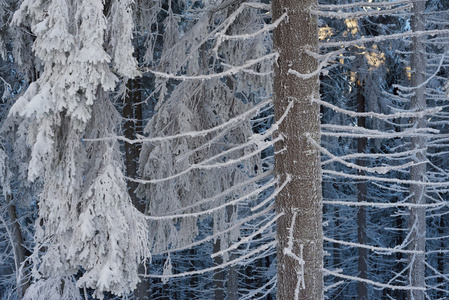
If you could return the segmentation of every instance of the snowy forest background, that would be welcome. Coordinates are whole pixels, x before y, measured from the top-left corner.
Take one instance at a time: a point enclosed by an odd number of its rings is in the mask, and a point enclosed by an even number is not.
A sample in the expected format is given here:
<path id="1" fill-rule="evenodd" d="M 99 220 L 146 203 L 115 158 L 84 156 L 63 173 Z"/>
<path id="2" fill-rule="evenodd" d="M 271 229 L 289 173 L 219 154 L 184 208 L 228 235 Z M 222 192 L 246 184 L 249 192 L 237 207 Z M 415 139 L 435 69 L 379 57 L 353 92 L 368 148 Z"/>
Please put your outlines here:
<path id="1" fill-rule="evenodd" d="M 319 0 L 199 0 L 0 0 L 0 181 L 0 299 L 276 299 L 305 299 L 376 299 L 449 299 L 449 132 L 448 83 L 449 68 L 449 0 Z M 321 132 L 306 132 L 297 137 L 311 146 L 306 155 L 320 154 L 321 165 L 311 165 L 288 154 L 285 129 L 306 128 L 307 116 L 294 108 L 298 100 L 316 109 Z M 312 195 L 320 232 L 314 234 L 318 264 L 314 271 L 308 267 L 308 245 L 301 237 L 310 230 L 300 213 L 314 209 L 294 200 L 297 194 Z M 299 33 L 310 31 L 317 43 L 284 49 L 275 36 L 289 26 Z M 282 111 L 278 110 L 276 92 L 283 75 L 298 82 L 297 92 L 305 97 L 289 101 Z M 307 72 L 293 67 L 282 75 L 283 54 L 298 53 L 316 61 Z M 278 170 L 273 163 L 280 160 L 297 170 L 313 170 L 320 178 L 305 180 Z M 323 189 L 310 189 L 306 182 L 314 180 Z M 316 295 L 312 296 L 309 282 L 317 282 Z M 294 285 L 277 282 L 287 276 Z M 318 89 L 309 95 L 303 85 Z M 297 11 L 306 13 L 306 18 L 295 18 Z M 289 263 L 294 273 L 282 273 Z M 289 213 L 279 208 L 291 205 Z M 296 192 L 290 186 L 299 181 Z"/>

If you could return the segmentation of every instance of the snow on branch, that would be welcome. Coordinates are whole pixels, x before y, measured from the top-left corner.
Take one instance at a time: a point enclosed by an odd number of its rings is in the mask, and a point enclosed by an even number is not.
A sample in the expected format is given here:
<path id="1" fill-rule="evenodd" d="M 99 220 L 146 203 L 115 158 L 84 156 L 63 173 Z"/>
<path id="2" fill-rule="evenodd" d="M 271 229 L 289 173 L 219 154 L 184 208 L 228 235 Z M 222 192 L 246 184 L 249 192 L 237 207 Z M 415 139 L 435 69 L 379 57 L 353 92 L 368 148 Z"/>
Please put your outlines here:
<path id="1" fill-rule="evenodd" d="M 405 130 L 401 132 L 384 132 L 379 130 L 369 129 L 361 127 L 355 126 L 338 125 L 330 124 L 329 125 L 323 124 L 321 128 L 330 131 L 322 131 L 322 136 L 348 137 L 357 138 L 374 138 L 383 139 L 403 137 L 425 137 L 430 139 L 434 138 L 434 134 L 438 134 L 440 131 L 436 129 L 428 128 L 413 128 Z"/>
<path id="2" fill-rule="evenodd" d="M 346 4 L 330 5 L 326 5 L 322 4 L 318 5 L 318 9 L 323 10 L 336 10 L 358 8 L 367 8 L 372 7 L 385 8 L 389 8 L 398 5 L 404 4 L 408 4 L 412 1 L 408 0 L 396 0 L 398 1 L 378 2 L 363 2 L 363 1 L 352 3 Z"/>
<path id="3" fill-rule="evenodd" d="M 236 35 L 226 35 L 227 27 L 216 34 L 217 41 L 215 46 L 213 50 L 215 52 L 213 53 L 218 53 L 218 49 L 224 41 L 231 40 L 241 40 L 253 38 L 257 36 L 275 29 L 283 20 L 287 18 L 287 13 L 283 13 L 277 20 L 268 25 L 264 24 L 263 28 L 252 33 Z"/>
<path id="4" fill-rule="evenodd" d="M 215 168 L 221 168 L 233 165 L 239 163 L 248 159 L 260 153 L 269 147 L 270 147 L 276 142 L 282 139 L 280 136 L 272 141 L 262 141 L 261 139 L 266 137 L 265 133 L 257 139 L 253 139 L 246 143 L 239 145 L 228 150 L 220 153 L 204 161 L 197 164 L 193 164 L 186 169 L 173 175 L 161 178 L 147 180 L 141 179 L 136 179 L 127 177 L 128 180 L 136 182 L 145 184 L 152 183 L 158 183 L 166 181 L 175 179 L 179 177 L 195 170 L 209 170 Z M 224 162 L 218 163 L 209 164 L 205 164 L 205 163 L 223 156 L 228 153 L 241 149 L 242 149 L 254 144 L 258 146 L 257 150 L 251 152 L 245 155 L 239 157 L 235 159 L 230 159 Z"/>
<path id="5" fill-rule="evenodd" d="M 326 17 L 340 19 L 357 19 L 362 18 L 368 16 L 376 16 L 383 15 L 381 16 L 396 14 L 394 13 L 401 12 L 406 9 L 411 9 L 412 5 L 411 3 L 406 4 L 406 5 L 394 8 L 381 10 L 377 10 L 361 11 L 346 13 L 338 11 L 338 12 L 323 11 L 313 10 L 311 12 L 316 15 L 322 17 Z"/>
<path id="6" fill-rule="evenodd" d="M 294 296 L 295 294 L 295 300 L 299 300 L 299 293 L 300 289 L 305 289 L 304 272 L 304 268 L 305 262 L 303 258 L 303 244 L 300 244 L 300 252 L 298 257 L 293 251 L 293 246 L 294 238 L 293 233 L 295 225 L 297 215 L 297 211 L 294 211 L 292 218 L 291 226 L 289 229 L 289 236 L 287 246 L 289 247 L 284 248 L 283 251 L 284 255 L 288 256 L 294 259 L 298 263 L 300 267 L 296 270 L 297 272 L 297 283 L 295 289 Z"/>
<path id="7" fill-rule="evenodd" d="M 443 107 L 435 107 L 422 110 L 397 112 L 392 114 L 387 114 L 372 112 L 373 111 L 367 112 L 357 112 L 345 109 L 329 103 L 325 101 L 318 99 L 313 99 L 313 101 L 319 104 L 329 108 L 336 112 L 345 114 L 352 117 L 366 117 L 375 118 L 383 120 L 393 119 L 400 118 L 408 118 L 406 117 L 415 118 L 421 118 L 425 116 L 432 115 L 441 111 Z"/>
<path id="8" fill-rule="evenodd" d="M 401 91 L 410 92 L 424 87 L 439 73 L 441 68 L 443 67 L 443 63 L 446 56 L 446 54 L 445 52 L 442 56 L 438 65 L 435 72 L 430 76 L 425 81 L 418 85 L 417 86 L 407 87 L 401 85 L 395 84 L 392 85 L 392 87 L 400 89 Z"/>
<path id="9" fill-rule="evenodd" d="M 282 185 L 276 188 L 275 192 L 266 199 L 256 206 L 252 208 L 251 207 L 251 211 L 255 211 L 259 209 L 274 199 L 283 189 L 290 181 L 291 183 L 292 178 L 290 174 L 287 174 L 286 178 L 282 184 Z"/>
<path id="10" fill-rule="evenodd" d="M 340 278 L 346 279 L 354 281 L 367 283 L 373 286 L 374 286 L 378 287 L 382 289 L 403 290 L 420 290 L 425 291 L 426 289 L 425 287 L 403 286 L 393 285 L 389 284 L 385 284 L 362 278 L 353 276 L 346 275 L 333 271 L 323 268 L 323 271 L 325 275 L 330 275 L 335 277 Z"/>
<path id="11" fill-rule="evenodd" d="M 413 162 L 409 162 L 405 164 L 392 166 L 370 167 L 361 166 L 357 164 L 348 162 L 344 160 L 338 156 L 334 155 L 325 148 L 323 147 L 307 134 L 306 136 L 309 142 L 315 147 L 322 153 L 330 157 L 331 159 L 320 164 L 324 165 L 332 161 L 336 161 L 350 168 L 381 174 L 385 174 L 390 171 L 397 170 L 401 170 L 418 164 Z M 418 152 L 420 151 L 415 151 Z"/>
<path id="12" fill-rule="evenodd" d="M 183 246 L 176 248 L 172 248 L 159 252 L 152 252 L 153 255 L 158 255 L 171 253 L 179 251 L 187 250 L 200 245 L 209 241 L 214 240 L 218 238 L 224 234 L 241 228 L 241 226 L 250 221 L 256 219 L 260 217 L 269 215 L 274 209 L 274 204 L 267 207 L 267 208 L 256 213 L 251 214 L 245 218 L 237 222 L 231 226 L 221 231 L 214 234 L 208 236 L 202 239 Z"/>
<path id="13" fill-rule="evenodd" d="M 246 186 L 248 186 L 272 175 L 274 171 L 273 170 L 269 170 L 269 171 L 262 173 L 259 175 L 255 177 L 249 178 L 251 179 L 236 184 L 231 186 L 230 188 L 226 189 L 218 194 L 208 198 L 197 201 L 196 201 L 191 205 L 185 206 L 177 210 L 167 213 L 167 215 L 173 214 L 177 214 L 183 211 L 192 209 L 205 204 L 216 201 L 217 200 L 224 196 L 225 196 Z"/>
<path id="14" fill-rule="evenodd" d="M 328 242 L 340 244 L 358 248 L 362 248 L 370 250 L 374 252 L 378 252 L 378 254 L 387 255 L 391 255 L 394 253 L 402 253 L 411 254 L 409 253 L 418 254 L 424 254 L 424 252 L 423 251 L 413 250 L 402 250 L 397 248 L 393 248 L 379 247 L 362 244 L 350 242 L 343 241 L 325 237 L 323 239 Z"/>
<path id="15" fill-rule="evenodd" d="M 343 48 L 342 50 L 330 52 L 327 54 L 323 56 L 323 59 L 318 66 L 316 70 L 310 73 L 304 74 L 300 73 L 295 70 L 289 69 L 287 73 L 295 75 L 299 78 L 304 80 L 317 76 L 322 73 L 326 73 L 327 71 L 328 70 L 323 70 L 331 59 L 344 52 Z M 308 54 L 316 58 L 318 57 L 316 53 L 314 52 L 308 51 L 304 51 Z"/>
<path id="16" fill-rule="evenodd" d="M 271 182 L 264 185 L 243 196 L 215 207 L 205 210 L 198 212 L 187 213 L 171 215 L 157 216 L 149 216 L 145 215 L 145 219 L 153 221 L 158 220 L 168 220 L 182 218 L 197 217 L 201 216 L 206 215 L 232 205 L 235 205 L 254 196 L 258 195 L 263 191 L 268 189 L 272 187 L 275 181 L 271 181 Z"/>
<path id="17" fill-rule="evenodd" d="M 254 239 L 257 235 L 261 234 L 267 229 L 271 227 L 274 222 L 280 217 L 284 215 L 283 213 L 279 213 L 281 214 L 276 214 L 276 215 L 273 219 L 269 220 L 266 224 L 262 226 L 257 230 L 255 231 L 250 235 L 243 238 L 239 241 L 235 243 L 234 243 L 229 247 L 220 251 L 216 252 L 211 255 L 211 258 L 214 258 L 218 256 L 223 256 L 224 254 L 236 249 L 241 245 L 247 243 L 248 243 Z"/>
<path id="18" fill-rule="evenodd" d="M 405 207 L 410 208 L 414 207 L 419 208 L 440 208 L 448 205 L 448 202 L 435 203 L 429 204 L 419 204 L 399 202 L 395 203 L 384 203 L 362 202 L 340 201 L 336 200 L 323 200 L 323 204 L 335 205 L 354 206 L 366 206 L 380 208 L 386 208 Z"/>
<path id="19" fill-rule="evenodd" d="M 387 35 L 382 35 L 374 37 L 368 38 L 359 38 L 355 40 L 343 42 L 330 42 L 320 43 L 320 48 L 344 47 L 347 47 L 357 45 L 362 45 L 366 43 L 377 43 L 390 40 L 409 38 L 414 37 L 434 35 L 440 35 L 449 34 L 449 29 L 443 29 L 439 30 L 415 31 L 409 31 L 402 33 L 393 34 Z"/>
<path id="20" fill-rule="evenodd" d="M 269 105 L 272 103 L 272 99 L 270 98 L 256 105 L 252 108 L 237 116 L 221 124 L 211 128 L 203 130 L 194 131 L 186 132 L 169 136 L 145 138 L 129 139 L 123 136 L 112 136 L 100 138 L 84 139 L 84 141 L 88 141 L 90 142 L 97 141 L 120 140 L 129 143 L 129 144 L 142 143 L 146 142 L 147 143 L 166 141 L 184 137 L 195 137 L 204 136 L 210 133 L 224 129 L 229 130 L 239 125 L 239 123 L 243 122 L 247 120 L 249 116 L 255 114 L 261 109 L 267 105 Z"/>
<path id="21" fill-rule="evenodd" d="M 449 182 L 429 182 L 410 180 L 405 180 L 394 178 L 384 178 L 372 176 L 368 176 L 348 174 L 341 172 L 329 170 L 322 170 L 323 174 L 327 174 L 348 178 L 360 180 L 370 180 L 377 181 L 394 183 L 399 184 L 406 184 L 408 185 L 413 184 L 422 186 L 443 187 L 447 187 L 449 186 Z M 445 205 L 449 202 L 443 202 L 445 203 L 440 205 Z"/>
<path id="22" fill-rule="evenodd" d="M 244 64 L 240 66 L 234 66 L 229 69 L 222 72 L 205 75 L 198 75 L 194 76 L 184 75 L 179 75 L 169 74 L 162 72 L 152 70 L 148 69 L 145 69 L 145 72 L 149 72 L 159 77 L 168 79 L 181 80 L 208 80 L 216 78 L 222 78 L 227 76 L 234 75 L 242 71 L 244 71 L 266 60 L 272 60 L 270 59 L 276 60 L 279 55 L 278 53 L 271 53 L 264 56 L 254 59 L 249 60 Z M 254 74 L 259 74 L 265 77 L 266 73 L 261 73 L 250 71 Z"/>
<path id="23" fill-rule="evenodd" d="M 262 245 L 254 250 L 242 256 L 235 259 L 219 265 L 213 266 L 215 267 L 205 268 L 200 270 L 180 273 L 177 274 L 165 275 L 147 274 L 143 277 L 152 278 L 166 279 L 184 277 L 202 274 L 216 270 L 218 270 L 229 266 L 234 265 L 247 259 L 255 255 L 260 252 L 267 250 L 275 246 L 277 243 L 275 240 L 266 244 Z"/>

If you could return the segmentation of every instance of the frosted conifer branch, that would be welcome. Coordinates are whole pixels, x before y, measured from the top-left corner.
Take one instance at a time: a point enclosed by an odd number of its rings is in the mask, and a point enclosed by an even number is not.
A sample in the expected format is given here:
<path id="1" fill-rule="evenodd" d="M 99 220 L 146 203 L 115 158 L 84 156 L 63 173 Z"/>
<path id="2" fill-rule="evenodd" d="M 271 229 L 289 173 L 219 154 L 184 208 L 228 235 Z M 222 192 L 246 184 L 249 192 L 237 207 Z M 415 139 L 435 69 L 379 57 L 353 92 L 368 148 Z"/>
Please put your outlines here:
<path id="1" fill-rule="evenodd" d="M 288 256 L 294 259 L 299 265 L 299 269 L 295 271 L 297 271 L 297 283 L 294 294 L 295 294 L 295 300 L 299 300 L 299 289 L 306 289 L 304 278 L 304 268 L 305 262 L 303 258 L 303 244 L 300 244 L 300 252 L 298 257 L 293 251 L 293 247 L 294 239 L 293 233 L 295 225 L 297 215 L 297 211 L 293 211 L 291 226 L 289 229 L 289 236 L 287 244 L 287 247 L 283 249 L 284 255 Z"/>
<path id="2" fill-rule="evenodd" d="M 221 205 L 205 210 L 198 212 L 186 213 L 173 215 L 155 216 L 145 216 L 145 219 L 152 221 L 161 220 L 169 220 L 173 219 L 193 217 L 197 217 L 210 214 L 214 212 L 222 209 L 229 206 L 238 204 L 239 203 L 252 197 L 259 195 L 263 191 L 271 188 L 274 183 L 273 181 L 271 184 L 266 184 L 243 196 L 233 200 L 227 202 Z M 270 196 L 270 200 L 274 198 L 274 195 Z"/>
<path id="3" fill-rule="evenodd" d="M 342 12 L 338 12 L 322 11 L 312 10 L 312 14 L 322 17 L 341 19 L 358 19 L 363 18 L 367 16 L 391 15 L 396 13 L 401 12 L 406 9 L 410 9 L 413 5 L 409 3 L 408 4 L 395 8 L 380 10 L 361 11 L 346 13 Z"/>
<path id="4" fill-rule="evenodd" d="M 449 34 L 449 29 L 436 29 L 438 30 L 416 31 L 409 31 L 402 33 L 378 36 L 370 38 L 360 38 L 356 40 L 343 42 L 326 42 L 320 44 L 320 48 L 345 47 L 357 45 L 362 45 L 366 43 L 378 43 L 384 41 L 399 39 L 409 38 L 414 37 L 434 35 L 442 35 Z"/>
<path id="5" fill-rule="evenodd" d="M 258 229 L 252 233 L 250 235 L 243 238 L 239 241 L 234 243 L 229 247 L 220 251 L 216 252 L 211 255 L 211 259 L 218 256 L 222 256 L 226 253 L 236 249 L 241 245 L 250 242 L 255 237 L 258 235 L 263 233 L 266 229 L 271 227 L 274 222 L 280 217 L 284 215 L 283 213 L 279 213 L 281 214 L 276 214 L 276 216 Z"/>
<path id="6" fill-rule="evenodd" d="M 263 216 L 270 215 L 268 214 L 274 210 L 274 204 L 267 207 L 267 208 L 256 213 L 251 214 L 248 216 L 229 227 L 217 233 L 208 236 L 198 241 L 189 244 L 182 247 L 175 248 L 171 248 L 164 251 L 158 252 L 153 252 L 153 255 L 158 255 L 181 251 L 189 249 L 215 239 L 219 237 L 228 232 L 239 229 L 243 225 L 248 222 Z"/>
<path id="7" fill-rule="evenodd" d="M 234 75 L 249 68 L 258 64 L 266 60 L 276 59 L 279 55 L 276 53 L 271 53 L 264 56 L 254 59 L 246 61 L 246 63 L 240 66 L 234 66 L 229 69 L 219 73 L 215 73 L 207 75 L 191 75 L 193 76 L 185 75 L 177 75 L 164 73 L 162 72 L 145 69 L 146 72 L 150 72 L 156 76 L 163 78 L 169 79 L 180 80 L 208 80 L 216 78 L 222 78 L 227 76 Z M 260 75 L 265 75 L 267 74 L 260 73 Z M 256 71 L 254 74 L 258 74 Z"/>
<path id="8" fill-rule="evenodd" d="M 418 254 L 424 254 L 424 252 L 423 251 L 413 250 L 404 250 L 396 248 L 379 247 L 362 244 L 350 242 L 343 241 L 325 237 L 323 239 L 328 242 L 340 244 L 358 248 L 362 248 L 367 249 L 382 255 L 391 255 L 394 253 L 406 253 L 411 254 L 409 253 Z"/>
<path id="9" fill-rule="evenodd" d="M 330 275 L 339 278 L 346 279 L 354 281 L 367 283 L 373 286 L 378 287 L 383 289 L 402 290 L 421 290 L 425 291 L 427 289 L 424 287 L 402 286 L 387 284 L 376 282 L 372 280 L 365 279 L 358 277 L 346 275 L 333 271 L 323 268 L 324 274 L 326 275 Z"/>
<path id="10" fill-rule="evenodd" d="M 213 267 L 203 269 L 196 271 L 186 272 L 170 275 L 157 275 L 149 274 L 143 276 L 150 278 L 161 278 L 159 279 L 167 278 L 165 279 L 183 277 L 195 275 L 202 274 L 234 265 L 247 259 L 253 256 L 258 253 L 269 249 L 275 246 L 277 243 L 276 241 L 272 241 L 272 242 L 262 245 L 254 250 L 233 260 L 231 260 L 225 263 L 217 265 Z"/>
<path id="11" fill-rule="evenodd" d="M 383 120 L 412 117 L 416 118 L 420 118 L 440 112 L 444 108 L 440 107 L 435 107 L 417 111 L 406 111 L 398 112 L 391 114 L 387 114 L 371 112 L 357 112 L 344 109 L 319 99 L 313 99 L 313 101 L 319 104 L 329 108 L 336 112 L 342 113 L 352 117 L 366 117 L 375 118 Z"/>
<path id="12" fill-rule="evenodd" d="M 309 136 L 311 135 L 306 135 L 309 142 L 322 153 L 330 157 L 331 159 L 327 161 L 322 162 L 321 165 L 325 165 L 331 161 L 336 161 L 350 168 L 381 174 L 385 174 L 390 171 L 397 170 L 401 170 L 418 164 L 414 162 L 410 162 L 400 165 L 389 166 L 375 167 L 367 167 L 358 165 L 358 164 L 347 162 L 338 156 L 334 155 L 325 148 L 319 145 L 314 139 Z M 420 151 L 415 151 L 418 152 Z M 426 162 L 421 162 L 424 163 Z"/>
<path id="13" fill-rule="evenodd" d="M 342 177 L 355 179 L 362 180 L 370 180 L 377 181 L 394 183 L 401 184 L 412 184 L 428 186 L 435 187 L 447 187 L 449 186 L 449 182 L 427 182 L 411 180 L 406 180 L 391 178 L 384 178 L 372 176 L 368 176 L 348 174 L 341 172 L 329 170 L 323 170 L 323 174 L 328 174 Z M 444 203 L 447 204 L 447 202 Z"/>
<path id="14" fill-rule="evenodd" d="M 411 207 L 420 208 L 441 208 L 448 205 L 449 202 L 434 203 L 428 204 L 419 204 L 399 202 L 395 203 L 385 203 L 363 202 L 353 202 L 349 201 L 331 200 L 323 200 L 323 204 L 335 205 L 354 206 L 354 207 L 361 206 L 366 206 L 378 208 L 387 208 L 402 207 L 413 208 Z"/>
<path id="15" fill-rule="evenodd" d="M 385 8 L 389 8 L 398 5 L 405 4 L 409 4 L 411 0 L 393 0 L 395 1 L 381 2 L 367 2 L 361 1 L 353 3 L 345 4 L 331 5 L 319 4 L 318 7 L 321 10 L 336 10 L 356 8 L 373 7 Z"/>
<path id="16" fill-rule="evenodd" d="M 97 141 L 120 140 L 131 144 L 147 142 L 148 143 L 163 141 L 167 141 L 179 138 L 186 137 L 195 137 L 204 136 L 210 133 L 224 129 L 229 129 L 239 125 L 239 123 L 246 121 L 248 117 L 256 113 L 265 106 L 272 103 L 272 99 L 269 99 L 262 102 L 238 116 L 230 119 L 223 123 L 214 127 L 208 129 L 188 132 L 186 132 L 169 136 L 157 137 L 144 138 L 140 138 L 132 140 L 127 138 L 123 136 L 113 136 L 109 137 L 97 138 L 84 139 L 84 141 L 91 141 L 89 142 Z"/>

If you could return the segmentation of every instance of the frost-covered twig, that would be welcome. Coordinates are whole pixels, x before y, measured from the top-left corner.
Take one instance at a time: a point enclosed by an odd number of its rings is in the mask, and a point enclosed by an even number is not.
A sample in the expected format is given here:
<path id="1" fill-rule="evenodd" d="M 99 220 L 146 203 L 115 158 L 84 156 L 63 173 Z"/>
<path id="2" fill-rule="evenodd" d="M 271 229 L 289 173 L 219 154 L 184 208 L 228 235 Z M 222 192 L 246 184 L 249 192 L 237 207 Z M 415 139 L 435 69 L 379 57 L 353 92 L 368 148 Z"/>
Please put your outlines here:
<path id="1" fill-rule="evenodd" d="M 399 202 L 395 203 L 384 203 L 362 202 L 341 201 L 337 200 L 323 200 L 323 204 L 335 205 L 354 206 L 365 206 L 381 208 L 407 207 L 408 208 L 416 207 L 417 208 L 421 207 L 426 208 L 440 208 L 448 205 L 448 202 L 435 203 L 429 204 L 419 204 Z"/>
<path id="2" fill-rule="evenodd" d="M 412 7 L 411 3 L 395 8 L 380 10 L 361 11 L 344 13 L 346 12 L 338 12 L 322 11 L 312 10 L 313 14 L 321 17 L 341 19 L 359 19 L 368 16 L 377 16 L 382 15 L 382 16 L 395 14 L 395 13 L 403 11 Z"/>
<path id="3" fill-rule="evenodd" d="M 314 139 L 307 135 L 308 141 L 322 153 L 330 157 L 332 161 L 336 161 L 350 168 L 362 171 L 372 172 L 380 174 L 385 174 L 388 172 L 395 170 L 401 170 L 413 166 L 418 164 L 414 162 L 410 162 L 400 165 L 387 166 L 375 167 L 369 167 L 361 166 L 357 164 L 348 162 L 333 154 L 325 148 L 318 144 Z M 325 161 L 320 164 L 324 165 L 328 163 L 328 161 Z M 424 161 L 420 163 L 425 163 Z"/>
<path id="4" fill-rule="evenodd" d="M 283 249 L 284 255 L 288 256 L 294 259 L 299 265 L 299 269 L 297 269 L 297 282 L 296 287 L 294 292 L 295 300 L 299 300 L 299 289 L 306 289 L 304 278 L 304 268 L 305 262 L 303 258 L 303 244 L 300 244 L 300 251 L 299 256 L 294 253 L 293 250 L 294 237 L 293 234 L 294 229 L 297 215 L 297 211 L 293 211 L 291 226 L 289 229 L 289 236 L 287 244 L 287 247 Z"/>
<path id="5" fill-rule="evenodd" d="M 209 241 L 214 240 L 218 238 L 224 234 L 232 231 L 241 228 L 241 226 L 250 221 L 256 219 L 260 217 L 269 215 L 274 208 L 274 203 L 265 209 L 260 211 L 256 213 L 251 214 L 245 218 L 237 222 L 231 226 L 221 231 L 214 234 L 208 236 L 200 240 L 196 241 L 184 246 L 176 248 L 172 248 L 159 252 L 153 252 L 152 255 L 158 255 L 181 251 L 193 248 Z"/>
<path id="6" fill-rule="evenodd" d="M 208 80 L 216 78 L 222 78 L 227 76 L 234 75 L 249 68 L 258 64 L 266 60 L 276 59 L 278 57 L 278 53 L 271 53 L 264 56 L 254 59 L 246 61 L 246 63 L 240 66 L 234 66 L 229 69 L 222 72 L 205 75 L 191 75 L 193 76 L 185 75 L 181 75 L 169 74 L 162 72 L 146 69 L 145 71 L 149 72 L 159 77 L 168 79 L 181 80 Z M 267 74 L 261 73 L 259 75 L 265 75 Z"/>
<path id="7" fill-rule="evenodd" d="M 318 9 L 323 10 L 337 10 L 357 8 L 373 7 L 386 8 L 392 7 L 398 5 L 404 4 L 408 4 L 412 1 L 408 0 L 395 0 L 397 1 L 377 2 L 369 2 L 359 1 L 354 3 L 331 5 L 333 4 L 328 5 L 322 4 L 318 5 Z"/>
<path id="8" fill-rule="evenodd" d="M 424 287 L 402 286 L 397 285 L 385 284 L 366 279 L 365 279 L 358 277 L 346 275 L 333 271 L 323 268 L 324 274 L 334 276 L 334 277 L 346 279 L 354 281 L 367 283 L 373 286 L 378 287 L 383 289 L 402 290 L 421 290 L 425 291 L 427 289 Z"/>
<path id="9" fill-rule="evenodd" d="M 343 241 L 325 237 L 323 239 L 328 242 L 340 244 L 358 248 L 362 248 L 370 250 L 374 252 L 383 252 L 378 254 L 387 255 L 391 255 L 394 253 L 407 253 L 420 254 L 424 254 L 424 252 L 422 251 L 408 250 L 404 250 L 396 248 L 380 247 L 373 246 L 357 243 Z"/>
<path id="10" fill-rule="evenodd" d="M 157 216 L 149 216 L 145 215 L 144 217 L 148 220 L 152 221 L 159 220 L 169 220 L 181 218 L 197 217 L 209 214 L 229 206 L 237 204 L 254 196 L 258 195 L 263 191 L 271 188 L 274 183 L 274 180 L 272 183 L 262 186 L 247 194 L 243 196 L 225 203 L 221 205 L 202 211 L 198 212 L 187 213 L 171 215 Z"/>
<path id="11" fill-rule="evenodd" d="M 183 277 L 202 274 L 209 272 L 227 267 L 238 263 L 245 260 L 250 257 L 258 253 L 266 250 L 275 246 L 277 243 L 276 241 L 272 241 L 272 242 L 265 244 L 246 254 L 233 260 L 227 262 L 216 266 L 195 271 L 185 272 L 176 274 L 168 275 L 158 275 L 154 274 L 143 275 L 144 277 L 166 279 Z"/>
<path id="12" fill-rule="evenodd" d="M 382 35 L 370 38 L 360 38 L 356 40 L 341 42 L 326 42 L 320 44 L 320 48 L 345 47 L 346 47 L 368 43 L 377 43 L 390 40 L 407 38 L 423 36 L 436 35 L 440 35 L 449 34 L 449 29 L 443 29 L 439 30 L 417 31 L 409 31 L 402 33 L 387 35 Z"/>
<path id="13" fill-rule="evenodd" d="M 322 100 L 318 99 L 314 99 L 313 101 L 319 104 L 329 108 L 336 112 L 345 114 L 352 117 L 366 117 L 375 118 L 383 120 L 412 117 L 417 118 L 421 118 L 428 115 L 432 115 L 441 111 L 443 107 L 438 107 L 428 108 L 423 110 L 417 111 L 407 111 L 399 112 L 391 114 L 387 114 L 371 112 L 358 112 L 347 110 L 343 108 L 334 105 Z"/>
<path id="14" fill-rule="evenodd" d="M 123 136 L 113 136 L 98 138 L 84 139 L 84 141 L 94 142 L 103 141 L 116 140 L 120 140 L 131 144 L 140 143 L 149 143 L 163 141 L 167 141 L 179 138 L 186 137 L 195 137 L 204 136 L 210 133 L 221 130 L 227 129 L 228 127 L 232 128 L 236 126 L 241 122 L 246 121 L 248 117 L 257 113 L 261 109 L 267 105 L 272 104 L 272 99 L 270 98 L 256 105 L 252 108 L 237 116 L 221 124 L 211 128 L 202 130 L 186 132 L 168 136 L 156 137 L 145 138 L 129 139 Z"/>
<path id="15" fill-rule="evenodd" d="M 258 235 L 263 233 L 266 229 L 271 227 L 274 222 L 280 217 L 284 215 L 283 213 L 279 213 L 281 214 L 276 214 L 276 215 L 273 219 L 269 220 L 266 224 L 262 226 L 257 230 L 251 233 L 250 235 L 243 238 L 237 242 L 234 243 L 229 247 L 220 251 L 216 252 L 211 255 L 211 258 L 214 258 L 218 256 L 222 256 L 226 253 L 233 250 L 237 249 L 240 245 L 247 243 L 249 243 L 255 237 Z"/>
<path id="16" fill-rule="evenodd" d="M 393 178 L 385 178 L 372 176 L 368 176 L 348 174 L 341 172 L 330 170 L 323 170 L 323 174 L 328 174 L 332 175 L 337 176 L 359 180 L 371 180 L 375 181 L 388 182 L 400 184 L 412 184 L 428 186 L 439 187 L 447 187 L 449 186 L 449 182 L 429 182 L 410 180 L 405 180 Z"/>

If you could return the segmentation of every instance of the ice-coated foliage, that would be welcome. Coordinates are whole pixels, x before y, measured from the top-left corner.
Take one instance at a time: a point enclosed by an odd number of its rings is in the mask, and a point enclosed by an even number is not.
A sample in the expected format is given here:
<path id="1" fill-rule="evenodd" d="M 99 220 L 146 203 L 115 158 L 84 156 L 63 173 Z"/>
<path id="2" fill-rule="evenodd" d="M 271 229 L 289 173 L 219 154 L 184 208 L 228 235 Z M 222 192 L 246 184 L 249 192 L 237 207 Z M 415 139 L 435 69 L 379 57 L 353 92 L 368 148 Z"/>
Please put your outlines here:
<path id="1" fill-rule="evenodd" d="M 135 61 L 132 57 L 131 37 L 132 23 L 129 8 L 131 1 L 115 1 L 112 9 L 113 17 L 109 20 L 104 14 L 104 3 L 100 0 L 78 1 L 24 1 L 14 16 L 14 24 L 29 23 L 36 38 L 33 45 L 34 54 L 42 61 L 43 70 L 36 82 L 31 83 L 27 90 L 16 102 L 9 112 L 9 127 L 18 126 L 19 139 L 25 140 L 32 151 L 27 168 L 28 180 L 42 182 L 42 190 L 39 195 L 39 214 L 35 224 L 33 263 L 33 282 L 26 295 L 26 299 L 67 299 L 77 294 L 68 288 L 70 284 L 93 289 L 95 297 L 102 298 L 105 291 L 120 295 L 131 292 L 139 281 L 137 269 L 141 259 L 148 254 L 146 250 L 147 233 L 145 220 L 132 205 L 127 189 L 117 142 L 101 144 L 102 148 L 87 148 L 83 138 L 110 135 L 117 129 L 116 112 L 104 95 L 114 89 L 118 79 L 111 68 L 111 57 L 106 51 L 113 53 L 115 68 L 120 75 L 131 77 L 138 75 Z M 114 42 L 107 50 L 104 46 L 107 31 Z M 83 274 L 76 282 L 68 279 L 80 270 Z"/>

